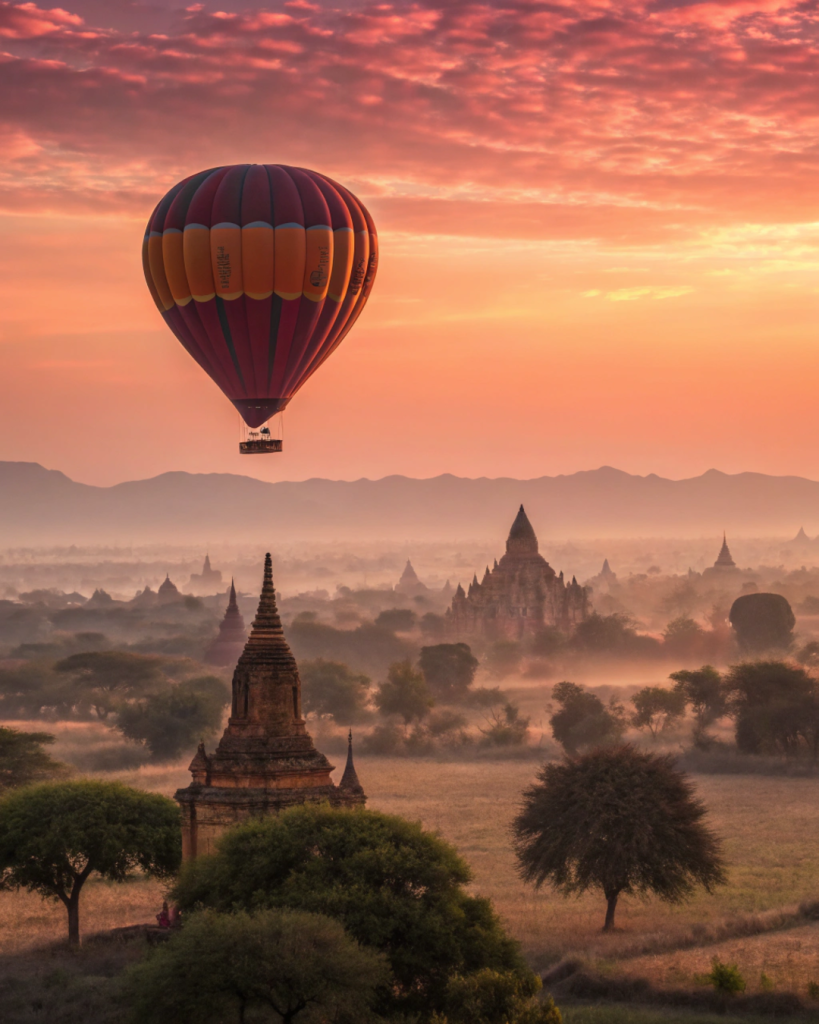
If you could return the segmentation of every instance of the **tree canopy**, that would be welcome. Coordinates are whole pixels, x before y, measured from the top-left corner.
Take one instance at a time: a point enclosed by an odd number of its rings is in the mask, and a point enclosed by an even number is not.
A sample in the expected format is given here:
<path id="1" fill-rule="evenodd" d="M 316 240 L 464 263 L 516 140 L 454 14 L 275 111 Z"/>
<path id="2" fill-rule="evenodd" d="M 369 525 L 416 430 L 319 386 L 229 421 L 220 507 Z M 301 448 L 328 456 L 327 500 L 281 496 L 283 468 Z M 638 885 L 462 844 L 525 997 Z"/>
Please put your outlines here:
<path id="1" fill-rule="evenodd" d="M 306 711 L 317 715 L 330 717 L 342 725 L 352 724 L 360 721 L 368 716 L 367 703 L 371 681 L 366 675 L 356 674 L 344 663 L 319 659 L 303 661 L 300 666 L 300 674 L 303 686 L 302 690 L 303 704 Z"/>
<path id="2" fill-rule="evenodd" d="M 419 666 L 429 688 L 435 698 L 442 701 L 458 702 L 467 696 L 473 683 L 479 663 L 467 643 L 442 643 L 421 648 Z"/>
<path id="3" fill-rule="evenodd" d="M 659 733 L 669 728 L 684 716 L 686 704 L 685 696 L 675 689 L 668 689 L 657 686 L 647 686 L 635 693 L 631 699 L 635 709 L 631 722 L 636 728 L 648 728 L 654 739 Z"/>
<path id="4" fill-rule="evenodd" d="M 608 904 L 604 930 L 613 929 L 616 905 L 620 894 L 655 895 L 674 904 L 688 897 L 697 883 L 710 892 L 725 880 L 720 842 L 704 822 L 706 811 L 684 773 L 676 768 L 671 757 L 644 753 L 625 745 L 594 751 L 576 759 L 544 765 L 538 773 L 538 782 L 524 792 L 522 808 L 512 824 L 513 841 L 521 876 L 538 887 L 549 882 L 565 895 L 596 889 L 602 891 Z"/>
<path id="5" fill-rule="evenodd" d="M 396 714 L 402 717 L 407 726 L 414 720 L 419 721 L 428 715 L 435 702 L 423 675 L 413 669 L 410 660 L 394 663 L 389 668 L 387 680 L 380 685 L 375 695 L 375 704 L 383 714 Z"/>
<path id="6" fill-rule="evenodd" d="M 200 905 L 217 910 L 287 908 L 325 914 L 339 920 L 356 940 L 387 954 L 392 972 L 392 986 L 381 994 L 380 1007 L 421 1012 L 444 1009 L 447 984 L 453 974 L 470 974 L 484 967 L 529 975 L 515 942 L 506 936 L 488 900 L 469 895 L 465 888 L 471 877 L 468 866 L 451 846 L 416 823 L 393 816 L 365 810 L 335 810 L 324 806 L 304 805 L 267 818 L 252 820 L 224 834 L 216 853 L 185 864 L 173 894 L 185 911 Z"/>
<path id="7" fill-rule="evenodd" d="M 181 838 L 178 808 L 174 802 L 162 796 L 131 789 L 118 783 L 85 780 L 45 783 L 12 791 L 0 800 L 0 888 L 13 889 L 23 888 L 63 903 L 68 913 L 69 942 L 79 943 L 79 901 L 82 887 L 93 872 L 113 881 L 124 881 L 133 869 L 139 868 L 158 877 L 169 877 L 177 870 L 181 857 Z"/>
<path id="8" fill-rule="evenodd" d="M 326 916 L 290 910 L 265 910 L 225 914 L 209 911 L 193 914 L 177 934 L 129 971 L 125 988 L 139 1024 L 165 1024 L 169 1021 L 194 1021 L 198 1024 L 241 1024 L 249 1011 L 255 1020 L 298 1024 L 302 1021 L 359 1024 L 365 1022 L 377 988 L 388 983 L 389 969 L 383 954 L 361 946 L 346 933 L 341 923 Z"/>
<path id="9" fill-rule="evenodd" d="M 122 704 L 117 713 L 117 728 L 129 739 L 145 743 L 155 760 L 172 760 L 201 738 L 213 736 L 221 725 L 224 709 L 229 700 L 230 694 L 224 682 L 215 676 L 204 676 L 168 686 L 160 692 L 151 694 L 140 700 Z"/>
<path id="10" fill-rule="evenodd" d="M 675 684 L 675 691 L 680 694 L 691 709 L 694 716 L 694 741 L 697 746 L 707 745 L 706 728 L 726 713 L 726 704 L 722 678 L 719 672 L 710 665 L 705 665 L 697 670 L 681 670 L 670 675 Z"/>
<path id="11" fill-rule="evenodd" d="M 12 728 L 0 727 L 0 794 L 6 790 L 70 774 L 70 767 L 51 758 L 42 747 L 54 743 L 55 737 L 51 734 L 43 732 L 32 733 L 19 731 Z"/>
<path id="12" fill-rule="evenodd" d="M 819 685 L 805 668 L 780 661 L 761 661 L 738 664 L 730 669 L 724 684 L 729 710 L 735 721 L 735 737 L 738 750 L 748 754 L 782 754 L 793 756 L 804 746 L 815 759 L 819 754 Z"/>
<path id="13" fill-rule="evenodd" d="M 558 704 L 558 710 L 549 718 L 553 736 L 569 754 L 575 754 L 582 748 L 612 742 L 619 739 L 623 728 L 618 706 L 606 706 L 597 695 L 585 690 L 575 683 L 565 681 L 555 685 L 552 690 L 552 700 Z"/>
<path id="14" fill-rule="evenodd" d="M 71 675 L 82 690 L 84 698 L 100 719 L 105 719 L 124 698 L 143 696 L 159 688 L 165 681 L 161 668 L 162 662 L 159 658 L 122 651 L 90 651 L 73 654 L 56 662 L 54 669 L 56 673 Z"/>

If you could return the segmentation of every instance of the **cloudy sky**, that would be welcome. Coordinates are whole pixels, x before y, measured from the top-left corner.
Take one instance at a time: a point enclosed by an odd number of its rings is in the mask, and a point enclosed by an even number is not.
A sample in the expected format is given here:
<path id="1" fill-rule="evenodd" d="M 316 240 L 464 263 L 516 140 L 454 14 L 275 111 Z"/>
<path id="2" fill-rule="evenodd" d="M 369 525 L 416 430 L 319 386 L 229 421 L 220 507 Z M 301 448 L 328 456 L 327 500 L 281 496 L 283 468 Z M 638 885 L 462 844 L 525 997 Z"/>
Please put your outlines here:
<path id="1" fill-rule="evenodd" d="M 629 471 L 681 477 L 716 468 L 819 476 L 819 174 L 819 3 L 782 0 L 582 0 L 578 2 L 314 3 L 298 0 L 266 5 L 69 0 L 64 7 L 0 1 L 0 215 L 2 219 L 0 334 L 0 459 L 38 461 L 89 483 L 111 483 L 173 469 L 238 472 L 274 479 L 407 475 L 536 476 L 613 465 Z M 367 204 L 379 229 L 382 261 L 370 304 L 351 335 L 292 403 L 285 420 L 285 455 L 254 460 L 239 458 L 237 413 L 167 331 L 145 288 L 139 257 L 145 223 L 158 198 L 179 178 L 208 166 L 238 161 L 309 166 L 343 182 Z"/>

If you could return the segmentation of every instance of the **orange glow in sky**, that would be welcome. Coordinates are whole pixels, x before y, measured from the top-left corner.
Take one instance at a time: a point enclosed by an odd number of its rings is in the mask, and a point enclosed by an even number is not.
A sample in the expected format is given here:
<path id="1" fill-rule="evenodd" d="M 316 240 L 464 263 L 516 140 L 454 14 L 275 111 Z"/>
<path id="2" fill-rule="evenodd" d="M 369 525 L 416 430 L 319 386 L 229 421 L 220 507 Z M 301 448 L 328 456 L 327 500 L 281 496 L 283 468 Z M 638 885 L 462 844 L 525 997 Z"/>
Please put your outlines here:
<path id="1" fill-rule="evenodd" d="M 819 477 L 819 336 L 819 105 L 819 4 L 790 0 L 586 0 L 582 2 L 312 3 L 145 5 L 125 0 L 67 0 L 63 8 L 0 1 L 0 231 L 0 459 L 37 461 L 89 483 L 107 484 L 173 470 L 246 473 L 268 479 L 379 477 L 390 474 L 533 477 L 609 465 L 679 478 L 713 467 Z M 145 223 L 158 198 L 178 179 L 203 167 L 232 162 L 275 162 L 313 167 L 345 183 L 369 206 L 379 230 L 382 262 L 369 305 L 348 339 L 294 399 L 285 417 L 285 454 L 253 459 L 238 456 L 238 414 L 165 328 L 144 284 L 139 253 Z"/>

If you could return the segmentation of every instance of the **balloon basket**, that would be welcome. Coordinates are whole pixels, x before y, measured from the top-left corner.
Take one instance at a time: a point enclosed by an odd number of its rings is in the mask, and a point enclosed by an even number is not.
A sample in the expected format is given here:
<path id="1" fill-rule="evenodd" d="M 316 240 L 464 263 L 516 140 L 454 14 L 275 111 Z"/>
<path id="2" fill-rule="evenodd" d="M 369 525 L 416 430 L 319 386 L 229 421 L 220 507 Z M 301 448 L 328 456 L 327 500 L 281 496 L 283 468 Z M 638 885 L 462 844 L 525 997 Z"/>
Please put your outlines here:
<path id="1" fill-rule="evenodd" d="M 277 453 L 282 451 L 284 442 L 280 439 L 270 439 L 252 439 L 240 442 L 239 447 L 240 453 L 244 455 Z"/>
<path id="2" fill-rule="evenodd" d="M 281 412 L 258 427 L 250 427 L 239 417 L 239 450 L 241 455 L 266 454 L 280 453 L 283 449 L 283 416 Z"/>

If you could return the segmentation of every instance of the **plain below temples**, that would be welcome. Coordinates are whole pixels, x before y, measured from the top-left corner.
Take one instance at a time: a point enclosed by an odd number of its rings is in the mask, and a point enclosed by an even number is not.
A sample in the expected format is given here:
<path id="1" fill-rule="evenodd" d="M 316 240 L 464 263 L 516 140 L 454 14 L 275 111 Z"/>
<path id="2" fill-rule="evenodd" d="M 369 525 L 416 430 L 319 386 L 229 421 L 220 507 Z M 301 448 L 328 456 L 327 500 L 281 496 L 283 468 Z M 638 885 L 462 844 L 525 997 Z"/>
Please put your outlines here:
<path id="1" fill-rule="evenodd" d="M 270 554 L 265 557 L 264 581 L 255 621 L 233 675 L 231 717 L 215 752 L 209 755 L 201 744 L 190 766 L 193 782 L 175 794 L 183 814 L 183 856 L 187 859 L 213 851 L 215 840 L 228 828 L 251 817 L 274 813 L 296 804 L 327 801 L 334 806 L 361 806 L 367 801 L 353 767 L 351 744 L 344 776 L 337 787 L 330 778 L 334 767 L 314 746 L 302 715 L 300 680 L 296 661 L 285 639 L 275 600 Z"/>

